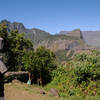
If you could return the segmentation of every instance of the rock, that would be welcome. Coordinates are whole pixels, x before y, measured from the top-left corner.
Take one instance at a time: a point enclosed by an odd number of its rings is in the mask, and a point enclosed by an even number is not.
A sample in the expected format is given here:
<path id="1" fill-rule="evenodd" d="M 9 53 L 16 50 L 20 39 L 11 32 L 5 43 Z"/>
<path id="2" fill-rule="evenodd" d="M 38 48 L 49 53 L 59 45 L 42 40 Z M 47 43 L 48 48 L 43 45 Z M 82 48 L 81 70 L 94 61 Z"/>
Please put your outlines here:
<path id="1" fill-rule="evenodd" d="M 52 96 L 59 97 L 59 93 L 58 90 L 57 90 L 53 88 L 51 88 L 50 91 L 50 93 Z"/>
<path id="2" fill-rule="evenodd" d="M 41 89 L 40 94 L 44 94 L 42 95 L 46 94 L 44 90 L 42 90 Z"/>

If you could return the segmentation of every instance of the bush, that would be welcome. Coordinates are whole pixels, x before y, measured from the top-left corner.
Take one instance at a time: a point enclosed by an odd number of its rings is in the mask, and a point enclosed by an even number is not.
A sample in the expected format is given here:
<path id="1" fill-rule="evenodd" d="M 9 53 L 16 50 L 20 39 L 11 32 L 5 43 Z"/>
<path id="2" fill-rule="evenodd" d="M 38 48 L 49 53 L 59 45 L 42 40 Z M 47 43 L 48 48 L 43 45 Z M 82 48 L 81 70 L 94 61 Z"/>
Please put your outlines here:
<path id="1" fill-rule="evenodd" d="M 77 100 L 79 99 L 80 100 L 80 99 L 83 100 L 87 98 L 85 97 L 89 98 L 87 100 L 91 98 L 91 96 L 96 96 L 100 95 L 100 53 L 96 51 L 93 51 L 88 54 L 79 54 L 74 57 L 73 60 L 69 61 L 67 61 L 66 65 L 60 66 L 56 69 L 58 70 L 54 70 L 52 74 L 52 82 L 48 84 L 45 88 L 45 89 L 49 90 L 51 88 L 55 88 L 59 91 L 60 95 L 61 96 L 66 97 L 70 96 L 77 97 Z M 95 97 L 94 100 L 96 100 Z M 97 100 L 99 100 L 98 98 Z"/>
<path id="2" fill-rule="evenodd" d="M 100 79 L 100 56 L 99 55 L 95 56 L 95 54 L 91 53 L 93 54 L 86 55 L 88 54 L 83 54 L 82 56 L 82 54 L 75 57 L 74 64 L 75 69 L 74 72 L 76 76 L 76 80 L 78 83 L 79 84 L 85 81 L 86 82 L 88 82 L 90 80 L 95 80 L 95 81 L 99 79 Z"/>

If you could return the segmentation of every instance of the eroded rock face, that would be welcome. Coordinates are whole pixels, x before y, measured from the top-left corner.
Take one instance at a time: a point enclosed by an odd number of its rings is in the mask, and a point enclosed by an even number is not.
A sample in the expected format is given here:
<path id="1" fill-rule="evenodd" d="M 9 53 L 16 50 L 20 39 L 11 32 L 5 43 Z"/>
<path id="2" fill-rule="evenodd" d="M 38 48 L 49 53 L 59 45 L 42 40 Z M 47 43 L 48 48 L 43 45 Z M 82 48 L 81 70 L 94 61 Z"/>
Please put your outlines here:
<path id="1" fill-rule="evenodd" d="M 69 31 L 62 31 L 57 34 L 63 34 L 69 36 L 79 37 L 80 39 L 84 40 L 85 43 L 91 46 L 98 47 L 100 47 L 100 30 L 98 31 L 81 31 L 78 29 L 68 32 Z"/>
<path id="2" fill-rule="evenodd" d="M 84 31 L 82 32 L 84 40 L 87 44 L 95 47 L 99 47 L 100 49 L 100 31 Z"/>
<path id="3" fill-rule="evenodd" d="M 70 41 L 70 43 L 66 45 L 66 50 L 70 50 L 80 45 L 79 44 L 77 41 Z"/>
<path id="4" fill-rule="evenodd" d="M 50 93 L 52 96 L 59 97 L 59 93 L 58 90 L 57 90 L 53 88 L 51 88 L 50 91 Z"/>

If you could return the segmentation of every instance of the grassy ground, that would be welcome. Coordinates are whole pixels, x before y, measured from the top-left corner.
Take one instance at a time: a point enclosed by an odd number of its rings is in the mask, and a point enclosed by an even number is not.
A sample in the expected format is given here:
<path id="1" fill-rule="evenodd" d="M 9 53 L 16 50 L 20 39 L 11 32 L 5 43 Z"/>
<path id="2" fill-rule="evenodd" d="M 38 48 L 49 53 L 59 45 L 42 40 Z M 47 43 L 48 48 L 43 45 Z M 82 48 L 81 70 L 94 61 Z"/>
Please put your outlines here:
<path id="1" fill-rule="evenodd" d="M 44 94 L 46 95 L 40 94 L 41 88 L 40 88 L 33 86 L 28 86 L 25 84 L 6 84 L 5 87 L 5 99 L 8 100 L 67 100 L 65 99 L 59 98 L 50 96 L 49 94 Z"/>
<path id="2" fill-rule="evenodd" d="M 53 97 L 48 93 L 44 95 L 39 93 L 41 92 L 39 91 L 44 90 L 42 88 L 34 86 L 29 86 L 25 84 L 6 84 L 5 87 L 5 99 L 8 100 L 82 100 L 84 99 L 78 99 L 77 97 L 60 98 L 59 96 L 59 98 L 55 97 Z M 85 99 L 84 100 L 96 100 L 100 100 L 100 97 L 88 97 Z"/>

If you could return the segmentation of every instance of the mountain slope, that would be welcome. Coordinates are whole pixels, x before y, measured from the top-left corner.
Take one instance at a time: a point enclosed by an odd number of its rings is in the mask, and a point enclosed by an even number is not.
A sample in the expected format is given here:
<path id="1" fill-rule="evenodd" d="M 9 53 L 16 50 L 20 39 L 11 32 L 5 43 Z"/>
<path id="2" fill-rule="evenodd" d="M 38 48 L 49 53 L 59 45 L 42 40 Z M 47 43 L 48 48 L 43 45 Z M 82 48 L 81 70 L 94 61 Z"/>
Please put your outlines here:
<path id="1" fill-rule="evenodd" d="M 34 28 L 30 29 L 25 28 L 25 26 L 21 23 L 15 22 L 11 23 L 11 22 L 6 20 L 2 20 L 0 23 L 5 23 L 7 26 L 7 30 L 9 31 L 17 29 L 19 32 L 24 32 L 25 33 L 25 37 L 30 38 L 34 43 L 35 44 L 39 43 L 40 42 L 46 38 L 51 34 L 49 33 L 39 29 Z"/>
<path id="2" fill-rule="evenodd" d="M 77 31 L 73 31 L 69 33 L 66 35 L 62 34 L 52 35 L 48 36 L 47 38 L 37 45 L 36 46 L 36 47 L 41 46 L 41 45 L 46 47 L 47 48 L 51 49 L 52 50 L 56 53 L 57 58 L 61 60 L 59 61 L 65 61 L 69 59 L 77 52 L 79 53 L 79 52 L 83 51 L 87 51 L 90 47 L 87 46 L 83 40 L 81 35 L 81 31 L 79 30 Z"/>
<path id="3" fill-rule="evenodd" d="M 85 41 L 87 44 L 92 46 L 99 47 L 100 49 L 100 31 L 83 31 L 82 33 Z"/>

